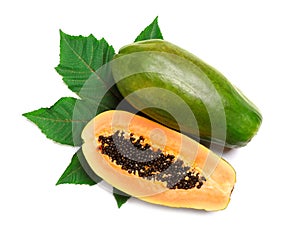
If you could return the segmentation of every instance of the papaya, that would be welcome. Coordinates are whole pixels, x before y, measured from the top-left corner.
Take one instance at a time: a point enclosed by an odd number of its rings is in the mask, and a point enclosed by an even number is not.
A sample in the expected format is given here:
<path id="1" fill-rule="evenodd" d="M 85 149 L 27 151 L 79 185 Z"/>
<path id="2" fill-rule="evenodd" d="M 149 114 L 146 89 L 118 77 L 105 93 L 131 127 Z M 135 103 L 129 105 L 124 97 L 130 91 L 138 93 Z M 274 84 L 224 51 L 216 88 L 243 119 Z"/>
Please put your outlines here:
<path id="1" fill-rule="evenodd" d="M 144 201 L 165 206 L 201 209 L 209 211 L 221 210 L 227 207 L 236 180 L 234 169 L 225 160 L 194 140 L 178 132 L 146 118 L 121 110 L 111 110 L 99 114 L 86 125 L 82 133 L 83 144 L 82 148 L 84 156 L 94 173 L 116 188 L 132 196 Z"/>
<path id="2" fill-rule="evenodd" d="M 162 40 L 145 40 L 125 46 L 115 55 L 112 65 L 112 72 L 118 88 L 122 95 L 132 106 L 156 121 L 171 128 L 191 136 L 198 137 L 211 143 L 217 143 L 230 148 L 245 146 L 257 132 L 262 122 L 262 115 L 256 106 L 222 74 L 214 68 L 187 51 L 169 42 Z"/>

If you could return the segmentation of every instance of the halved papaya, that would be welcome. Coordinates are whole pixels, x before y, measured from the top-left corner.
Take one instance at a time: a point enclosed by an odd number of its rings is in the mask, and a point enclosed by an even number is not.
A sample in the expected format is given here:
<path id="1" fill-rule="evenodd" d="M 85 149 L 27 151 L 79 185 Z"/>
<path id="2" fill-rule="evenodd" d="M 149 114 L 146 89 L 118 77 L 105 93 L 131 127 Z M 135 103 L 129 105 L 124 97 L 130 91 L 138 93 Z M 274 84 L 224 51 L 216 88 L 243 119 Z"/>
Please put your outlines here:
<path id="1" fill-rule="evenodd" d="M 236 180 L 234 169 L 224 160 L 202 145 L 184 135 L 138 115 L 123 111 L 114 110 L 101 113 L 89 122 L 82 132 L 82 138 L 84 142 L 82 149 L 85 157 L 92 170 L 99 176 L 116 188 L 130 195 L 145 201 L 166 206 L 202 209 L 209 211 L 219 210 L 227 207 Z"/>

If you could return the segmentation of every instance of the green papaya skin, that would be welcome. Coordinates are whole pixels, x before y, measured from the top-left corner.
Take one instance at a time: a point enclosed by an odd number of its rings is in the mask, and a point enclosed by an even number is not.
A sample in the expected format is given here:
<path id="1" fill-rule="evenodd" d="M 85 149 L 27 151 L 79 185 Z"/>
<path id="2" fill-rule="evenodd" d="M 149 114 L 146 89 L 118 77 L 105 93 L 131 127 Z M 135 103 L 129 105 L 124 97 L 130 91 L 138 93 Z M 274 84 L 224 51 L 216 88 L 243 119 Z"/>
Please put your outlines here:
<path id="1" fill-rule="evenodd" d="M 202 140 L 210 141 L 231 148 L 245 146 L 257 132 L 262 122 L 262 116 L 257 107 L 223 76 L 220 72 L 185 50 L 169 42 L 162 40 L 147 40 L 134 43 L 121 48 L 119 52 L 114 58 L 112 65 L 112 72 L 120 92 L 131 105 L 153 119 L 169 127 L 193 136 L 200 136 Z M 160 89 L 158 92 L 152 89 Z"/>

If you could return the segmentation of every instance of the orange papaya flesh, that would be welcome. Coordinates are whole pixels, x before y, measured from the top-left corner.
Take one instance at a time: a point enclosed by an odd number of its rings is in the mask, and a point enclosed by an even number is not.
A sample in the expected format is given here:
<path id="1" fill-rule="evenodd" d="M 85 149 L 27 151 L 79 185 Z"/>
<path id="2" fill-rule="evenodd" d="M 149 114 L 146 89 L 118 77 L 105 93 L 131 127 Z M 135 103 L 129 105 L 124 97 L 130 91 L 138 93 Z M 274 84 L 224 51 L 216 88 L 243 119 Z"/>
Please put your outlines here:
<path id="1" fill-rule="evenodd" d="M 227 208 L 236 179 L 234 169 L 224 160 L 202 145 L 187 137 L 177 132 L 145 118 L 123 111 L 114 110 L 101 113 L 89 122 L 82 132 L 82 138 L 84 142 L 82 149 L 85 157 L 92 170 L 103 179 L 116 188 L 132 196 L 148 202 L 173 207 L 180 207 L 200 209 L 211 211 Z"/>

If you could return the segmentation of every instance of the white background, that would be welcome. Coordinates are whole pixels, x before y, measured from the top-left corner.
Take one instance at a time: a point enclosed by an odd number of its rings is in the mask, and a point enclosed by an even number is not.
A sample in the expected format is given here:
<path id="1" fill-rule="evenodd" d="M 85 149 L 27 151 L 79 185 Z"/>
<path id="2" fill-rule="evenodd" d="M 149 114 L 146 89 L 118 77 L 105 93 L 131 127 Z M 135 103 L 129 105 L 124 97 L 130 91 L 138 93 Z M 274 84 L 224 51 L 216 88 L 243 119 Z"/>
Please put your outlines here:
<path id="1" fill-rule="evenodd" d="M 187 1 L 133 1 L 13 1 L 2 1 L 0 5 L 1 103 L 1 133 L 0 214 L 0 246 L 153 246 L 299 246 L 299 223 L 300 219 L 299 184 L 300 169 L 299 154 L 299 116 L 300 24 L 300 8 L 295 1 L 288 0 L 280 1 Z M 67 166 L 75 150 L 70 147 L 56 144 L 45 137 L 36 126 L 22 117 L 22 113 L 50 106 L 62 96 L 73 96 L 54 69 L 59 62 L 59 28 L 71 35 L 87 35 L 92 33 L 98 38 L 104 37 L 118 50 L 121 46 L 132 42 L 142 29 L 158 15 L 164 38 L 192 52 L 219 70 L 237 86 L 261 109 L 264 119 L 260 131 L 248 146 L 228 153 L 224 157 L 235 167 L 237 174 L 237 182 L 228 208 L 224 211 L 209 213 L 195 210 L 175 209 L 152 205 L 132 199 L 119 210 L 111 193 L 98 187 L 68 185 L 54 186 L 57 180 Z"/>

